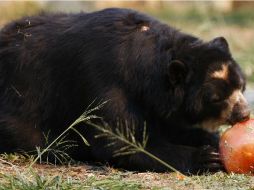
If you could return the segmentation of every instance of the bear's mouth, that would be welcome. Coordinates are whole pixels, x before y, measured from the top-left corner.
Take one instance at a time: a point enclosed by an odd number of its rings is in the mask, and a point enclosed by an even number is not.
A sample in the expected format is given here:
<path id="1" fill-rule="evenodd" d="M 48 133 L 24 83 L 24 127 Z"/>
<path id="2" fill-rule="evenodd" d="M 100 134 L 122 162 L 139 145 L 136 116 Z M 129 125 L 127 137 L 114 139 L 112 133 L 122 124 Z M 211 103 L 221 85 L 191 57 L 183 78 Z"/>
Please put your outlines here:
<path id="1" fill-rule="evenodd" d="M 202 122 L 201 122 L 199 126 L 203 129 L 210 132 L 214 132 L 217 131 L 220 126 L 224 125 L 228 125 L 229 123 L 229 122 L 221 120 L 211 119 L 207 119 L 209 120 L 206 120 Z"/>
<path id="2" fill-rule="evenodd" d="M 250 117 L 250 110 L 248 104 L 248 103 L 240 90 L 235 90 L 232 94 L 227 101 L 227 108 L 221 112 L 221 118 L 224 118 L 228 124 L 233 125 L 239 122 L 242 122 L 248 120 Z"/>

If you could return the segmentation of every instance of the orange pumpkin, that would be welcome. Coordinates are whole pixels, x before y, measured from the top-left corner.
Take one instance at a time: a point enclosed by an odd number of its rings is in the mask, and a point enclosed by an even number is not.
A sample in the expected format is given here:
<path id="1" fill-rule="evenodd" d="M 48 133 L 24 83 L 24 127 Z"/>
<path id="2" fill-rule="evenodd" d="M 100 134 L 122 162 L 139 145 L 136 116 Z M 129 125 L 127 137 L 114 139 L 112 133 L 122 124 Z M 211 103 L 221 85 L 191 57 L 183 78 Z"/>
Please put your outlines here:
<path id="1" fill-rule="evenodd" d="M 220 149 L 220 155 L 225 167 L 228 172 L 241 173 L 247 174 L 248 173 L 254 175 L 254 119 L 250 119 L 250 120 L 235 124 L 233 127 L 225 131 L 222 136 L 220 140 L 219 151 Z"/>

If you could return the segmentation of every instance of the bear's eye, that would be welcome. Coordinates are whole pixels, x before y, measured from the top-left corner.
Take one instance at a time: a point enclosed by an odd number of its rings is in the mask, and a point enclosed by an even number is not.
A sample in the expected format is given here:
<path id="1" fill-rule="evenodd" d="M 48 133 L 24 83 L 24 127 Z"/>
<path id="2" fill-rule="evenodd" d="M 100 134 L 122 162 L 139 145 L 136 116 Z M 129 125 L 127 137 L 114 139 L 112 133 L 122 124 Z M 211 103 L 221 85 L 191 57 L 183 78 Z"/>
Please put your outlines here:
<path id="1" fill-rule="evenodd" d="M 211 102 L 214 103 L 218 103 L 223 101 L 224 99 L 225 98 L 221 97 L 217 94 L 213 94 L 210 99 Z"/>

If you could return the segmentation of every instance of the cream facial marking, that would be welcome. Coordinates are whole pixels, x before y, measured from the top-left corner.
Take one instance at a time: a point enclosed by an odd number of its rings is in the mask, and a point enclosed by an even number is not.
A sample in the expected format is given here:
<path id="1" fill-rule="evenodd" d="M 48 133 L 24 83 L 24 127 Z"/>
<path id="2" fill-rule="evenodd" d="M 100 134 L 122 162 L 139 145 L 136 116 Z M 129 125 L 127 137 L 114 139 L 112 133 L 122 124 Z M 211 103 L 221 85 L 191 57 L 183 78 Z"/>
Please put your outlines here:
<path id="1" fill-rule="evenodd" d="M 235 90 L 229 98 L 228 102 L 229 100 L 229 104 L 230 103 L 234 105 L 237 103 L 242 103 L 247 104 L 247 101 L 243 95 L 241 91 L 242 90 Z"/>
<path id="2" fill-rule="evenodd" d="M 146 25 L 142 26 L 141 25 L 140 31 L 143 32 L 147 31 L 151 28 L 148 26 L 144 26 Z"/>
<path id="3" fill-rule="evenodd" d="M 245 98 L 240 90 L 235 90 L 228 99 L 227 102 L 228 107 L 222 112 L 221 117 L 224 121 L 224 119 L 227 120 L 229 118 L 235 104 L 238 103 L 246 103 L 247 105 L 247 102 Z"/>
<path id="4" fill-rule="evenodd" d="M 211 72 L 211 77 L 214 78 L 220 79 L 227 80 L 228 76 L 228 65 L 224 64 L 222 65 L 222 69 L 214 72 L 212 74 Z"/>

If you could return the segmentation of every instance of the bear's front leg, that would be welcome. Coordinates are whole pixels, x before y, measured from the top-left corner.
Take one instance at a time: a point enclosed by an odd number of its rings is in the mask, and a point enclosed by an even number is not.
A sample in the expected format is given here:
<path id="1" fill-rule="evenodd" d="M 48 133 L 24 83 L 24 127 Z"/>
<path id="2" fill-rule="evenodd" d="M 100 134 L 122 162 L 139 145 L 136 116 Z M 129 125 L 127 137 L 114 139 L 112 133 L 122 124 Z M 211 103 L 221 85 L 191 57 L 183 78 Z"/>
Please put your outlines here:
<path id="1" fill-rule="evenodd" d="M 146 150 L 147 151 L 168 164 L 177 170 L 186 174 L 195 174 L 209 171 L 213 172 L 218 171 L 224 169 L 220 161 L 219 154 L 213 148 L 209 147 L 198 148 L 194 147 L 179 145 L 170 144 L 165 141 L 161 141 L 150 139 L 147 145 Z M 93 146 L 93 154 L 96 158 L 96 160 L 109 162 L 113 166 L 114 166 L 130 170 L 139 171 L 147 171 L 162 172 L 173 171 L 161 163 L 157 160 L 142 152 L 137 152 L 133 154 L 129 155 L 124 155 L 116 157 L 113 156 L 114 152 L 120 149 L 124 145 L 120 143 L 113 146 L 115 147 L 106 147 L 99 143 L 98 146 Z"/>

